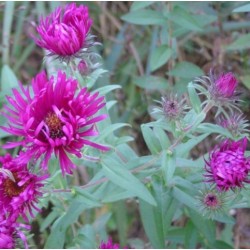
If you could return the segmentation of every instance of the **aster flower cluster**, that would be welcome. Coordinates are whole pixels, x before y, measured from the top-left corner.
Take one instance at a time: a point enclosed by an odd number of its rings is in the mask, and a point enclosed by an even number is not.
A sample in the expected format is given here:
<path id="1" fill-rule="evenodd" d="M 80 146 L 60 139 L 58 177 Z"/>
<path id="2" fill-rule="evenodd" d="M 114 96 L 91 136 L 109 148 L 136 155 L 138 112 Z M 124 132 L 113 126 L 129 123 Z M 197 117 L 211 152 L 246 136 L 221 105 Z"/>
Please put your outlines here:
<path id="1" fill-rule="evenodd" d="M 41 189 L 44 185 L 44 180 L 49 176 L 45 175 L 39 176 L 33 173 L 28 169 L 27 164 L 18 164 L 8 153 L 4 156 L 0 157 L 0 162 L 1 166 L 0 171 L 0 216 L 1 220 L 0 225 L 0 248 L 15 248 L 19 238 L 23 243 L 27 249 L 27 242 L 25 236 L 20 229 L 22 228 L 29 229 L 29 226 L 18 223 L 18 219 L 20 216 L 27 222 L 29 221 L 28 216 L 34 217 L 32 210 L 34 209 L 39 212 L 40 210 L 37 206 L 38 200 L 42 195 Z"/>
<path id="2" fill-rule="evenodd" d="M 218 136 L 221 140 L 210 153 L 208 160 L 205 160 L 205 183 L 209 183 L 211 187 L 202 192 L 199 200 L 202 205 L 202 212 L 210 216 L 215 212 L 223 210 L 223 206 L 225 203 L 225 198 L 229 193 L 230 190 L 234 191 L 239 190 L 245 186 L 245 184 L 250 183 L 249 175 L 250 167 L 250 158 L 245 156 L 247 145 L 248 122 L 245 118 L 238 106 L 240 104 L 239 93 L 237 90 L 238 82 L 233 73 L 229 72 L 216 76 L 210 72 L 210 76 L 206 76 L 196 79 L 196 83 L 201 83 L 205 88 L 198 86 L 197 89 L 200 90 L 200 94 L 205 94 L 207 98 L 204 104 L 216 107 L 218 110 L 215 116 L 219 115 L 216 120 L 217 124 L 223 128 L 228 130 L 231 135 L 230 139 Z"/>
<path id="3" fill-rule="evenodd" d="M 238 85 L 238 81 L 232 72 L 224 73 L 216 75 L 212 71 L 208 76 L 204 76 L 196 79 L 193 85 L 199 94 L 197 95 L 205 95 L 205 101 L 201 104 L 203 108 L 202 112 L 206 114 L 213 107 L 218 110 L 215 116 L 217 124 L 228 131 L 231 135 L 230 138 L 224 138 L 222 135 L 218 136 L 221 140 L 209 154 L 209 159 L 205 161 L 205 172 L 204 176 L 206 185 L 210 185 L 201 194 L 198 199 L 201 208 L 201 212 L 209 217 L 213 217 L 213 215 L 222 210 L 230 190 L 235 191 L 240 189 L 250 182 L 249 174 L 250 168 L 250 158 L 245 156 L 247 146 L 248 126 L 248 122 L 245 118 L 239 107 L 240 102 L 240 94 L 237 89 Z M 161 106 L 155 107 L 152 113 L 160 113 L 167 123 L 173 122 L 177 125 L 181 122 L 185 114 L 187 107 L 185 98 L 180 99 L 172 93 L 161 98 L 161 101 L 157 101 Z M 184 133 L 188 132 L 192 124 L 184 128 L 180 127 Z"/>
<path id="4" fill-rule="evenodd" d="M 95 124 L 106 118 L 107 114 L 97 114 L 105 105 L 104 97 L 97 92 L 91 93 L 86 87 L 82 88 L 76 79 L 72 76 L 68 77 L 61 69 L 55 76 L 48 77 L 44 70 L 33 78 L 31 86 L 25 87 L 20 83 L 20 90 L 13 89 L 13 95 L 6 97 L 8 104 L 3 107 L 2 114 L 8 120 L 8 125 L 0 128 L 13 136 L 21 137 L 20 140 L 8 142 L 2 147 L 6 149 L 19 148 L 19 153 L 15 158 L 8 154 L 0 157 L 0 248 L 16 248 L 21 240 L 27 249 L 27 240 L 21 229 L 31 229 L 28 225 L 18 223 L 19 217 L 29 224 L 29 218 L 35 218 L 34 211 L 40 212 L 39 201 L 43 194 L 42 190 L 49 175 L 48 167 L 50 159 L 53 154 L 57 158 L 63 175 L 72 173 L 76 166 L 72 160 L 72 156 L 82 158 L 82 150 L 86 145 L 105 152 L 110 148 L 94 142 L 91 137 L 99 135 Z M 76 68 L 80 74 L 89 74 L 87 59 L 91 57 L 90 49 L 95 43 L 90 33 L 92 22 L 86 6 L 80 5 L 78 8 L 74 2 L 63 7 L 58 8 L 46 18 L 41 18 L 40 23 L 37 27 L 39 37 L 33 36 L 36 44 L 48 51 L 48 56 L 53 56 L 67 63 L 75 62 Z M 39 173 L 34 173 L 34 168 L 29 167 L 31 162 L 35 162 Z"/>

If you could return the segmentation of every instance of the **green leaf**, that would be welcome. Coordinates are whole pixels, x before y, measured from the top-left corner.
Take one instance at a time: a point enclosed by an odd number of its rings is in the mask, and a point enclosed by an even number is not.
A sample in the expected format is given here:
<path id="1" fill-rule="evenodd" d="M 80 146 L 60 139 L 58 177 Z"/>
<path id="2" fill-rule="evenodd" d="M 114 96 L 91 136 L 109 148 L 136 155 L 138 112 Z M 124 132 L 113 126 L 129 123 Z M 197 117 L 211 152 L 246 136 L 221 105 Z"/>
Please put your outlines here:
<path id="1" fill-rule="evenodd" d="M 193 18 L 193 14 L 189 13 L 185 10 L 177 6 L 175 7 L 174 7 L 173 11 L 167 14 L 167 17 L 172 21 L 184 28 L 194 31 L 202 31 L 202 28 L 198 22 Z"/>
<path id="2" fill-rule="evenodd" d="M 18 87 L 18 80 L 14 73 L 8 65 L 4 65 L 2 68 L 1 75 L 1 85 L 2 91 L 7 91 L 12 88 Z"/>
<path id="3" fill-rule="evenodd" d="M 112 101 L 107 101 L 106 103 L 106 107 L 108 111 L 118 102 L 115 100 L 110 100 Z"/>
<path id="4" fill-rule="evenodd" d="M 115 40 L 121 42 L 118 42 L 112 43 L 112 47 L 111 47 L 109 52 L 107 56 L 106 57 L 105 63 L 105 67 L 109 72 L 113 72 L 116 68 L 118 64 L 120 57 L 121 57 L 124 50 L 125 43 L 124 42 L 128 24 L 125 23 L 121 28 L 117 35 L 116 34 Z"/>
<path id="5" fill-rule="evenodd" d="M 0 119 L 0 126 L 6 126 L 7 124 L 7 119 L 3 116 L 1 114 Z M 5 137 L 9 136 L 9 133 L 1 129 L 0 130 L 0 139 Z"/>
<path id="6" fill-rule="evenodd" d="M 249 42 L 250 38 L 250 34 L 244 34 L 242 35 L 231 44 L 228 46 L 226 46 L 226 49 L 229 50 L 242 50 L 250 48 L 250 44 Z"/>
<path id="7" fill-rule="evenodd" d="M 208 242 L 210 247 L 212 247 L 215 242 L 216 238 L 216 232 L 215 223 L 211 220 L 205 218 L 195 211 L 189 209 L 190 218 L 200 233 L 204 236 L 205 236 L 206 241 Z"/>
<path id="8" fill-rule="evenodd" d="M 76 186 L 72 188 L 72 192 L 76 193 L 75 194 L 74 198 L 78 200 L 77 201 L 84 203 L 86 206 L 95 207 L 100 207 L 102 204 L 98 201 L 97 200 L 93 195 L 82 189 L 81 188 L 81 187 Z"/>
<path id="9" fill-rule="evenodd" d="M 50 248 L 54 249 L 59 248 L 63 248 L 65 240 L 65 233 L 66 229 L 64 229 L 62 225 L 63 223 L 63 218 L 64 216 L 62 215 L 55 221 L 51 229 L 51 232 L 45 244 L 45 248 Z"/>
<path id="10" fill-rule="evenodd" d="M 182 229 L 184 228 L 176 227 L 172 226 L 169 231 L 167 236 L 167 240 L 169 240 L 172 244 L 169 247 L 170 249 L 177 248 L 177 245 L 172 243 L 176 243 L 183 244 L 183 243 L 185 239 L 185 232 L 186 234 L 185 230 Z"/>
<path id="11" fill-rule="evenodd" d="M 1 50 L 2 62 L 4 64 L 8 64 L 9 62 L 9 54 L 10 42 L 10 38 L 12 23 L 15 11 L 15 2 L 13 1 L 9 1 L 11 2 L 7 2 L 3 5 L 5 6 L 4 10 L 3 27 L 1 31 L 2 35 L 2 52 Z"/>
<path id="12" fill-rule="evenodd" d="M 18 15 L 16 19 L 14 39 L 12 50 L 12 55 L 16 56 L 15 57 L 16 59 L 20 55 L 22 46 L 20 42 L 20 37 L 23 31 L 23 26 L 25 23 L 25 21 L 26 15 L 29 9 L 29 4 L 31 4 L 27 1 L 28 2 L 23 2 L 22 5 L 24 7 L 21 12 L 20 10 L 17 14 Z"/>
<path id="13" fill-rule="evenodd" d="M 203 134 L 199 136 L 193 138 L 188 141 L 189 142 L 183 143 L 181 144 L 176 147 L 176 152 L 177 156 L 181 157 L 182 156 L 187 153 L 191 151 L 190 150 L 194 147 L 199 143 L 205 139 L 209 134 L 210 133 L 205 133 L 207 134 Z"/>
<path id="14" fill-rule="evenodd" d="M 245 76 L 241 76 L 240 78 L 243 84 L 249 89 L 250 89 L 250 75 L 243 75 Z"/>
<path id="15" fill-rule="evenodd" d="M 233 12 L 250 12 L 250 4 L 249 3 L 242 6 L 238 7 L 233 10 Z"/>
<path id="16" fill-rule="evenodd" d="M 196 199 L 195 199 L 191 196 L 180 189 L 176 187 L 174 187 L 173 190 L 173 197 L 183 204 L 184 204 L 194 210 L 197 210 L 198 208 L 196 204 L 197 204 Z"/>
<path id="17" fill-rule="evenodd" d="M 88 78 L 87 82 L 87 86 L 88 88 L 92 88 L 96 82 L 99 77 L 103 75 L 103 74 L 107 72 L 108 71 L 101 68 L 97 68 L 96 70 L 92 72 L 90 76 Z"/>
<path id="18" fill-rule="evenodd" d="M 121 19 L 125 21 L 133 24 L 142 25 L 161 25 L 166 24 L 166 20 L 167 21 L 162 14 L 157 11 L 153 10 L 148 10 L 144 9 L 146 10 L 138 10 L 130 12 L 129 13 L 122 16 Z"/>
<path id="19" fill-rule="evenodd" d="M 218 240 L 217 239 L 213 245 L 213 248 L 216 249 L 234 249 L 234 248 L 233 246 L 229 244 L 224 241 Z"/>
<path id="20" fill-rule="evenodd" d="M 58 248 L 63 248 L 65 243 L 65 238 L 66 240 L 65 234 L 68 227 L 76 221 L 81 213 L 86 209 L 92 207 L 87 204 L 80 202 L 77 199 L 73 199 L 67 211 L 56 220 L 53 225 L 49 236 L 46 242 L 45 247 L 46 248 L 53 248 L 51 249 Z"/>
<path id="21" fill-rule="evenodd" d="M 222 127 L 218 125 L 214 124 L 207 123 L 203 123 L 199 125 L 196 129 L 198 131 L 209 133 L 212 133 L 224 135 L 226 137 L 231 138 L 232 136 L 229 131 Z"/>
<path id="22" fill-rule="evenodd" d="M 22 51 L 21 55 L 15 63 L 13 71 L 18 72 L 20 68 L 27 59 L 32 52 L 33 52 L 36 45 L 33 41 L 32 43 L 31 43 L 23 50 Z"/>
<path id="23" fill-rule="evenodd" d="M 95 249 L 96 247 L 95 231 L 92 225 L 86 224 L 79 230 L 79 234 L 77 239 L 75 239 L 76 243 L 78 243 L 79 244 L 81 249 Z M 75 246 L 72 246 L 72 248 L 75 248 Z"/>
<path id="24" fill-rule="evenodd" d="M 156 154 L 160 152 L 162 148 L 160 143 L 158 139 L 156 137 L 154 133 L 151 128 L 146 125 L 147 124 L 142 124 L 141 127 L 142 132 L 143 136 L 144 139 L 147 145 L 147 146 L 152 154 Z"/>
<path id="25" fill-rule="evenodd" d="M 112 124 L 108 127 L 103 130 L 98 137 L 98 141 L 101 141 L 116 130 L 117 130 L 125 126 L 130 126 L 130 124 L 120 123 L 114 123 L 116 124 Z"/>
<path id="26" fill-rule="evenodd" d="M 113 214 L 109 212 L 107 213 L 106 213 L 97 218 L 93 224 L 94 229 L 98 232 L 99 231 L 103 230 L 110 219 L 112 215 Z"/>
<path id="27" fill-rule="evenodd" d="M 166 150 L 171 144 L 171 143 L 166 133 L 162 128 L 155 126 L 153 127 L 153 131 L 155 135 L 158 139 L 161 145 L 162 150 Z"/>
<path id="28" fill-rule="evenodd" d="M 135 1 L 137 2 L 133 2 L 130 9 L 131 11 L 135 11 L 149 6 L 150 5 L 154 3 L 154 1 Z"/>
<path id="29" fill-rule="evenodd" d="M 142 183 L 131 173 L 125 168 L 118 164 L 116 165 L 106 165 L 105 162 L 105 157 L 103 160 L 103 170 L 106 177 L 110 179 L 110 181 L 122 188 L 129 191 L 137 196 L 143 200 L 153 205 L 157 205 L 154 199 L 150 193 Z"/>
<path id="30" fill-rule="evenodd" d="M 184 244 L 187 249 L 195 249 L 197 244 L 197 239 L 198 233 L 197 235 L 197 230 L 191 220 L 189 220 L 185 227 L 185 233 L 186 231 L 185 238 L 185 244 Z"/>
<path id="31" fill-rule="evenodd" d="M 101 87 L 93 91 L 93 93 L 98 92 L 99 92 L 100 97 L 101 96 L 105 95 L 110 92 L 116 89 L 122 88 L 120 87 L 122 86 L 113 84 L 111 85 L 107 85 L 103 87 Z"/>
<path id="32" fill-rule="evenodd" d="M 199 97 L 197 93 L 193 84 L 193 82 L 190 82 L 188 85 L 188 89 L 189 97 L 191 98 L 189 98 L 192 105 L 192 106 L 197 114 L 201 112 L 201 102 Z"/>
<path id="33" fill-rule="evenodd" d="M 204 73 L 201 69 L 201 68 L 192 63 L 183 61 L 178 63 L 177 63 L 174 69 L 169 72 L 169 75 L 179 77 L 190 79 L 203 75 L 204 75 Z"/>
<path id="34" fill-rule="evenodd" d="M 55 219 L 59 216 L 59 212 L 58 211 L 54 209 L 53 211 L 49 213 L 49 214 L 42 222 L 40 226 L 40 231 L 43 232 L 46 228 L 50 226 Z"/>
<path id="35" fill-rule="evenodd" d="M 152 55 L 150 59 L 150 65 L 151 71 L 154 71 L 162 66 L 167 63 L 167 62 L 171 57 L 173 53 L 173 50 L 166 45 L 162 45 L 157 48 L 153 50 Z"/>
<path id="36" fill-rule="evenodd" d="M 176 167 L 176 159 L 175 154 L 171 154 L 163 151 L 162 154 L 162 167 L 165 177 L 165 178 L 167 185 L 171 185 L 174 174 Z"/>
<path id="37" fill-rule="evenodd" d="M 114 213 L 116 220 L 117 228 L 118 232 L 120 245 L 125 246 L 127 243 L 126 237 L 128 228 L 128 217 L 126 205 L 124 200 L 116 202 L 113 206 Z"/>
<path id="38" fill-rule="evenodd" d="M 162 223 L 161 213 L 157 212 L 156 208 L 147 203 L 142 200 L 140 200 L 139 206 L 141 218 L 142 220 L 143 226 L 148 237 L 151 243 L 153 248 L 160 249 L 164 249 L 165 247 L 165 241 L 163 232 Z"/>
<path id="39" fill-rule="evenodd" d="M 138 86 L 145 89 L 152 90 L 166 90 L 169 86 L 168 81 L 164 78 L 156 76 L 140 76 L 142 77 L 138 77 L 134 78 L 134 83 Z"/>

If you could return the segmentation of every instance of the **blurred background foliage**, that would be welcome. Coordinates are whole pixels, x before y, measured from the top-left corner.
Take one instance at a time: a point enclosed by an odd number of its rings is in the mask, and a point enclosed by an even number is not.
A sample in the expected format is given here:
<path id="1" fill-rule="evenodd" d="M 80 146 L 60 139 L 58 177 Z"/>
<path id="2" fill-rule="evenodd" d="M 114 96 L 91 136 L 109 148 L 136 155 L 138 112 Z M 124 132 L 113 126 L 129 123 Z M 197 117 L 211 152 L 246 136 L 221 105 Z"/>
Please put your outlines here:
<path id="1" fill-rule="evenodd" d="M 152 120 L 149 114 L 155 101 L 170 90 L 183 94 L 187 91 L 187 85 L 194 77 L 206 74 L 213 68 L 219 71 L 231 71 L 235 73 L 240 81 L 245 101 L 244 112 L 250 119 L 249 105 L 250 73 L 249 44 L 250 34 L 250 4 L 246 2 L 205 2 L 111 2 L 77 2 L 88 6 L 93 22 L 92 33 L 96 35 L 96 40 L 102 43 L 97 49 L 103 58 L 103 68 L 109 72 L 97 81 L 97 85 L 108 84 L 118 84 L 123 87 L 114 91 L 111 97 L 118 103 L 110 111 L 112 121 L 128 123 L 132 126 L 119 130 L 121 135 L 130 135 L 135 138 L 130 144 L 139 155 L 145 155 L 149 152 L 142 136 L 140 124 L 146 123 Z M 36 46 L 31 38 L 40 15 L 45 15 L 59 6 L 62 2 L 0 2 L 0 79 L 1 85 L 0 104 L 4 103 L 4 95 L 10 93 L 11 87 L 17 87 L 17 79 L 26 85 L 43 68 L 49 69 L 50 65 L 43 63 L 44 51 Z M 92 226 L 101 234 L 104 227 L 111 236 L 123 246 L 129 243 L 131 247 L 144 248 L 149 247 L 147 237 L 139 217 L 138 205 L 135 199 L 120 201 L 84 212 L 85 222 L 90 222 L 97 218 Z M 249 247 L 250 243 L 247 237 L 250 227 L 250 218 L 248 209 L 234 211 L 236 219 L 236 226 L 217 223 L 217 229 L 220 233 L 221 238 L 230 245 L 237 247 Z M 50 204 L 33 223 L 33 236 L 31 240 L 35 247 L 43 248 L 50 232 L 50 224 L 57 216 Z M 169 247 L 185 246 L 191 248 L 196 247 L 186 235 L 187 231 L 192 238 L 192 221 L 186 222 L 184 217 L 171 223 L 177 228 L 167 235 L 172 243 Z M 86 225 L 80 233 L 87 246 L 92 247 L 90 238 L 94 235 L 93 228 Z M 206 140 L 192 151 L 193 155 L 198 157 L 211 148 L 210 140 Z M 3 144 L 6 135 L 1 130 L 0 135 Z M 178 231 L 178 227 L 185 228 L 182 232 Z M 2 116 L 0 123 L 4 123 Z"/>

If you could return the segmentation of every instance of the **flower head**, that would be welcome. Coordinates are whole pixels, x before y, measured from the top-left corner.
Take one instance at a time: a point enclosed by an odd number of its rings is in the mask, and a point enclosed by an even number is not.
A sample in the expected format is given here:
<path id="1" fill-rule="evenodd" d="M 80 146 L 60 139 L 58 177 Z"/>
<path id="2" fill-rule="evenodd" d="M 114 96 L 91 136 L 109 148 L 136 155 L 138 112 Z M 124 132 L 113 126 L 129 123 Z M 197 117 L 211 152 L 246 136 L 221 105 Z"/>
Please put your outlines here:
<path id="1" fill-rule="evenodd" d="M 234 94 L 237 86 L 238 85 L 238 81 L 235 77 L 232 72 L 227 72 L 229 73 L 221 74 L 215 81 L 214 90 L 221 96 L 227 98 L 233 97 Z"/>
<path id="2" fill-rule="evenodd" d="M 204 190 L 200 191 L 200 194 L 198 198 L 199 208 L 201 213 L 205 216 L 212 218 L 216 215 L 224 210 L 226 205 L 226 194 L 222 192 L 218 192 L 216 189 L 212 188 L 207 188 Z"/>
<path id="3" fill-rule="evenodd" d="M 92 20 L 89 16 L 88 7 L 81 5 L 78 8 L 75 3 L 69 3 L 65 8 L 59 7 L 53 12 L 45 18 L 41 18 L 40 23 L 37 27 L 37 31 L 41 38 L 34 38 L 36 44 L 43 48 L 48 50 L 51 53 L 48 55 L 55 55 L 61 58 L 69 58 L 72 56 L 79 57 L 81 53 L 85 52 L 92 45 L 91 38 L 92 37 L 88 34 L 92 24 Z"/>
<path id="4" fill-rule="evenodd" d="M 246 149 L 247 139 L 243 138 L 242 140 L 236 141 L 225 140 L 213 150 L 210 154 L 208 163 L 207 161 L 205 167 L 207 173 L 205 176 L 207 181 L 216 184 L 218 191 L 227 191 L 230 189 L 242 188 L 244 185 L 244 183 L 250 183 L 250 180 L 248 179 L 248 175 L 250 168 L 250 162 L 248 157 L 247 159 L 244 155 Z"/>
<path id="5" fill-rule="evenodd" d="M 42 156 L 42 167 L 46 169 L 50 158 L 53 152 L 59 159 L 60 165 L 63 173 L 71 173 L 71 169 L 76 167 L 67 155 L 72 154 L 80 158 L 82 156 L 81 149 L 86 145 L 102 150 L 108 150 L 109 148 L 90 141 L 87 137 L 99 135 L 95 128 L 96 123 L 106 118 L 106 115 L 93 116 L 105 105 L 103 97 L 98 97 L 98 91 L 91 95 L 86 88 L 81 89 L 75 97 L 78 83 L 76 80 L 71 78 L 67 79 L 65 73 L 59 71 L 56 79 L 53 77 L 47 79 L 45 72 L 39 74 L 32 80 L 32 86 L 35 97 L 31 97 L 29 89 L 25 89 L 21 84 L 21 87 L 24 97 L 15 89 L 13 90 L 14 98 L 6 97 L 12 107 L 5 106 L 6 113 L 3 113 L 10 122 L 9 127 L 2 127 L 2 129 L 13 135 L 24 137 L 22 141 L 8 143 L 4 148 L 12 148 L 20 145 L 24 147 L 25 151 L 18 158 L 19 162 L 26 163 L 32 159 L 37 160 Z"/>
<path id="6" fill-rule="evenodd" d="M 161 101 L 156 101 L 162 106 L 160 107 L 156 107 L 153 109 L 153 113 L 158 113 L 162 114 L 165 118 L 171 121 L 179 120 L 182 116 L 183 115 L 186 108 L 187 108 L 185 104 L 185 98 L 183 98 L 180 100 L 176 94 L 171 93 L 166 96 L 162 97 L 161 96 Z"/>
<path id="7" fill-rule="evenodd" d="M 18 223 L 18 222 L 8 219 L 4 214 L 0 214 L 0 248 L 3 249 L 9 249 L 20 248 L 19 244 L 21 240 L 26 249 L 27 247 L 28 249 L 27 240 L 24 234 L 21 230 L 21 228 L 30 229 L 30 226 Z"/>
<path id="8" fill-rule="evenodd" d="M 207 96 L 209 100 L 210 99 L 214 101 L 215 105 L 219 107 L 219 108 L 223 106 L 229 108 L 230 110 L 233 108 L 238 109 L 237 106 L 239 101 L 239 94 L 237 91 L 238 81 L 232 72 L 225 73 L 218 75 L 217 75 L 211 71 L 209 75 L 210 76 L 204 76 L 200 78 L 196 78 L 196 80 L 195 81 L 200 83 L 204 85 L 206 87 L 205 88 L 202 92 L 202 88 L 199 88 L 201 92 Z"/>
<path id="9" fill-rule="evenodd" d="M 228 129 L 228 130 L 234 137 L 238 137 L 239 136 L 243 133 L 246 133 L 250 131 L 246 128 L 249 126 L 248 121 L 249 120 L 246 120 L 242 113 L 233 113 L 227 118 L 226 118 L 223 116 L 218 117 L 217 122 L 217 124 L 223 127 L 224 128 Z"/>
<path id="10" fill-rule="evenodd" d="M 33 218 L 32 208 L 39 211 L 41 210 L 37 208 L 36 203 L 38 203 L 38 198 L 42 196 L 41 188 L 44 186 L 43 182 L 48 176 L 46 175 L 42 176 L 38 176 L 32 173 L 28 170 L 27 165 L 17 164 L 17 162 L 12 159 L 10 155 L 6 154 L 8 155 L 0 157 L 0 162 L 2 166 L 0 170 L 0 209 L 10 216 L 11 218 L 16 219 L 21 215 L 27 222 L 28 220 L 26 214 L 29 213 Z"/>
<path id="11" fill-rule="evenodd" d="M 107 242 L 101 242 L 101 243 L 99 247 L 99 249 L 119 249 L 121 248 L 119 244 L 115 243 L 114 244 L 111 237 L 110 237 Z"/>

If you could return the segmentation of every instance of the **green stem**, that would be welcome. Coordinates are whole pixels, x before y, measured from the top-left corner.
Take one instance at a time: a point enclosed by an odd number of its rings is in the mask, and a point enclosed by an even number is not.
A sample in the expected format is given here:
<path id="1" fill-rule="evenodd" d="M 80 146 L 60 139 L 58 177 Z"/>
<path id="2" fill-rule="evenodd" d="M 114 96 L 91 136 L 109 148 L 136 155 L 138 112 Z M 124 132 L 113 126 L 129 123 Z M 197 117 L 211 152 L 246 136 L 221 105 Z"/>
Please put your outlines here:
<path id="1" fill-rule="evenodd" d="M 189 125 L 185 128 L 182 130 L 186 133 L 182 134 L 179 138 L 178 136 L 177 140 L 167 149 L 172 152 L 174 148 L 178 145 L 179 145 L 179 144 L 185 136 L 187 132 L 191 130 L 192 127 L 196 124 L 197 120 L 196 120 L 191 124 Z M 209 101 L 211 102 L 208 102 L 201 112 L 200 114 L 205 113 L 206 115 L 213 106 L 214 106 L 214 102 L 213 101 Z"/>
<path id="2" fill-rule="evenodd" d="M 141 171 L 147 168 L 152 166 L 161 156 L 161 154 L 158 155 L 148 162 L 132 170 L 129 171 L 132 173 L 136 173 Z M 80 186 L 83 189 L 89 188 L 89 187 L 98 185 L 103 183 L 109 181 L 109 179 L 105 177 L 91 183 L 87 183 L 86 185 Z M 52 192 L 56 193 L 65 192 L 71 192 L 71 189 L 54 189 Z"/>

